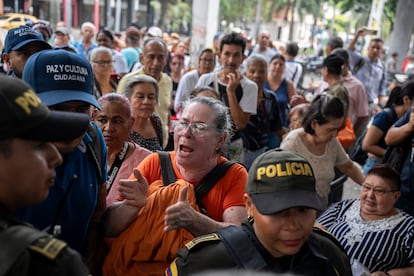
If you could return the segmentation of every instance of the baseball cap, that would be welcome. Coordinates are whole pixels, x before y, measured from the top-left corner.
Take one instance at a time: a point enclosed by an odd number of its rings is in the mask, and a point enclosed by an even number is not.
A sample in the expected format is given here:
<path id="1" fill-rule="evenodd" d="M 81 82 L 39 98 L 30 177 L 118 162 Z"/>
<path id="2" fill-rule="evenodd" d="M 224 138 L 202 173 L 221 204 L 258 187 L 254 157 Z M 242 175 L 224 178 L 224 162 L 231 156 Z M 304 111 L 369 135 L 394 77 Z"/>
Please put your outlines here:
<path id="1" fill-rule="evenodd" d="M 161 38 L 162 36 L 162 31 L 159 27 L 153 26 L 148 29 L 147 34 L 148 36 Z"/>
<path id="2" fill-rule="evenodd" d="M 268 215 L 276 213 L 289 208 L 298 207 L 306 207 L 318 210 L 323 210 L 323 206 L 320 198 L 315 189 L 315 179 L 313 170 L 309 162 L 298 154 L 290 151 L 279 149 L 273 149 L 262 154 L 256 158 L 249 170 L 248 181 L 246 188 L 246 192 L 250 195 L 256 207 L 261 214 Z"/>
<path id="3" fill-rule="evenodd" d="M 23 70 L 22 79 L 28 83 L 36 92 L 41 99 L 48 107 L 70 101 L 80 101 L 88 103 L 100 109 L 98 102 L 93 94 L 94 86 L 94 79 L 92 69 L 90 63 L 85 59 L 72 52 L 59 49 L 57 50 L 47 50 L 36 53 L 29 58 L 26 63 Z"/>
<path id="4" fill-rule="evenodd" d="M 19 138 L 42 141 L 60 141 L 69 140 L 78 137 L 87 130 L 90 119 L 88 115 L 70 112 L 54 111 L 50 111 L 46 105 L 42 103 L 40 99 L 29 85 L 20 79 L 7 76 L 0 76 L 0 139 Z"/>
<path id="5" fill-rule="evenodd" d="M 64 27 L 60 27 L 56 29 L 54 33 L 61 33 L 65 35 L 69 35 L 70 33 L 68 29 L 69 28 Z"/>
<path id="6" fill-rule="evenodd" d="M 327 67 L 328 71 L 338 75 L 340 75 L 342 71 L 342 67 L 344 64 L 344 59 L 340 56 L 336 54 L 332 54 L 328 56 L 323 60 L 323 67 Z"/>
<path id="7" fill-rule="evenodd" d="M 42 35 L 37 31 L 27 26 L 21 26 L 16 28 L 11 29 L 8 31 L 4 41 L 4 52 L 7 53 L 18 50 L 29 43 L 36 42 L 46 49 L 50 49 L 52 48 L 50 44 L 43 40 Z"/>

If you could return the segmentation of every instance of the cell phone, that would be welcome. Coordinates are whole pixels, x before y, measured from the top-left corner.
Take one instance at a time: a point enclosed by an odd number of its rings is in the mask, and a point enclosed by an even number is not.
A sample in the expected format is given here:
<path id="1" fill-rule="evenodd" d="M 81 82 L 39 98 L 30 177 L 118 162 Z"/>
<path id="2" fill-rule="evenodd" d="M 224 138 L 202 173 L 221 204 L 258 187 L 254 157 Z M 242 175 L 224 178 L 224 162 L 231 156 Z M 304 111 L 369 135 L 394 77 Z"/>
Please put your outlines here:
<path id="1" fill-rule="evenodd" d="M 377 35 L 378 31 L 373 29 L 365 29 L 363 33 L 363 35 Z"/>

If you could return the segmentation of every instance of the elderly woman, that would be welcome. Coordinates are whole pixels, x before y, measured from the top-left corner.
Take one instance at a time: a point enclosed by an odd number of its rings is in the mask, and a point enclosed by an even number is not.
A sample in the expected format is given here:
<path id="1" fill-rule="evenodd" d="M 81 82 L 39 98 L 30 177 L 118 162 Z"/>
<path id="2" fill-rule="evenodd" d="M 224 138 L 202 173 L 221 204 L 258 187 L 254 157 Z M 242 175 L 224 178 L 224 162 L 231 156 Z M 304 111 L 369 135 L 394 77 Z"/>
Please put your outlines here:
<path id="1" fill-rule="evenodd" d="M 188 102 L 183 111 L 181 119 L 175 127 L 174 134 L 174 151 L 166 153 L 171 158 L 172 172 L 179 181 L 166 186 L 158 181 L 165 178 L 159 154 L 154 153 L 141 162 L 131 179 L 123 183 L 126 187 L 123 196 L 126 200 L 141 201 L 142 208 L 111 205 L 111 214 L 118 218 L 119 223 L 106 230 L 111 234 L 118 233 L 128 226 L 118 237 L 114 242 L 107 257 L 104 267 L 104 274 L 109 275 L 147 275 L 144 271 L 162 274 L 166 267 L 175 257 L 176 251 L 193 237 L 208 233 L 232 225 L 239 225 L 246 217 L 243 196 L 247 180 L 247 172 L 242 165 L 234 163 L 225 171 L 221 173 L 221 178 L 212 180 L 212 176 L 219 174 L 215 169 L 228 161 L 220 153 L 226 142 L 230 137 L 232 128 L 230 115 L 228 109 L 221 101 L 206 97 L 195 97 Z M 210 185 L 210 190 L 202 197 L 196 200 L 194 194 L 201 182 Z M 133 193 L 129 187 L 138 187 L 142 190 L 141 194 Z M 205 214 L 196 210 L 203 208 L 196 206 L 204 206 Z M 147 189 L 156 191 L 147 193 Z"/>
<path id="2" fill-rule="evenodd" d="M 346 200 L 333 205 L 317 219 L 318 224 L 333 234 L 342 245 L 353 263 L 353 267 L 365 267 L 366 271 L 374 275 L 414 275 L 414 218 L 401 210 L 394 208 L 394 204 L 400 196 L 400 175 L 388 165 L 384 164 L 373 167 L 368 173 L 362 186 L 359 199 Z M 362 275 L 360 270 L 356 275 Z"/>
<path id="3" fill-rule="evenodd" d="M 266 81 L 267 71 L 267 64 L 266 59 L 262 56 L 257 54 L 253 54 L 246 60 L 245 65 L 246 65 L 245 76 L 257 84 L 258 88 L 257 111 L 255 115 L 251 115 L 247 125 L 241 132 L 243 143 L 244 152 L 243 157 L 243 163 L 248 170 L 256 157 L 266 151 L 270 134 L 276 135 L 281 140 L 286 131 L 283 127 L 283 123 L 281 119 L 280 109 L 277 98 L 272 91 L 265 89 L 264 85 Z"/>
<path id="4" fill-rule="evenodd" d="M 108 93 L 115 92 L 117 87 L 117 83 L 111 78 L 113 67 L 112 53 L 110 49 L 103 46 L 99 46 L 94 49 L 90 53 L 88 58 L 90 63 L 91 63 L 95 81 L 94 86 L 94 94 L 96 98 L 98 98 Z"/>
<path id="5" fill-rule="evenodd" d="M 142 74 L 131 77 L 128 81 L 124 93 L 131 103 L 134 119 L 130 140 L 151 151 L 162 150 L 163 133 L 162 130 L 161 120 L 158 114 L 154 113 L 158 100 L 158 96 L 159 90 L 157 81 L 150 76 Z"/>
<path id="6" fill-rule="evenodd" d="M 132 142 L 128 141 L 131 129 L 133 125 L 134 119 L 132 115 L 131 105 L 126 97 L 122 95 L 114 93 L 110 93 L 100 98 L 98 101 L 101 107 L 101 111 L 96 109 L 94 119 L 102 131 L 107 148 L 108 153 L 107 157 L 108 165 L 107 196 L 107 207 L 117 200 L 119 184 L 120 179 L 124 179 L 128 178 L 135 167 L 147 156 L 151 153 L 151 152 Z"/>
<path id="7" fill-rule="evenodd" d="M 337 138 L 338 131 L 342 128 L 345 116 L 345 111 L 343 101 L 336 96 L 325 95 L 317 95 L 304 115 L 301 128 L 290 131 L 282 141 L 281 148 L 293 151 L 298 153 L 305 157 L 311 164 L 315 172 L 316 184 L 316 189 L 319 195 L 321 196 L 326 208 L 328 204 L 328 195 L 330 191 L 330 183 L 335 177 L 335 167 L 345 174 L 352 178 L 357 184 L 363 184 L 364 177 L 360 169 L 349 157 L 339 142 Z"/>

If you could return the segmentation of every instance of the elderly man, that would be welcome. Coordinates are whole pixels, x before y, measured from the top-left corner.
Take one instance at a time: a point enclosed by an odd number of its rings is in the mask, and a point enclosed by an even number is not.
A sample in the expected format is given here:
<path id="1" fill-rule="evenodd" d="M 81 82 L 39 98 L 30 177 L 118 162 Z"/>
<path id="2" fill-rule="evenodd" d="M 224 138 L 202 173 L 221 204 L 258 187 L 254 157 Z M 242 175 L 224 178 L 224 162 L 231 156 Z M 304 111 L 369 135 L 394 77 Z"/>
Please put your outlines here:
<path id="1" fill-rule="evenodd" d="M 262 55 L 266 60 L 268 64 L 275 53 L 277 52 L 269 47 L 270 41 L 270 35 L 268 31 L 263 30 L 258 34 L 256 46 L 252 50 L 251 54 L 257 54 Z"/>
<path id="2" fill-rule="evenodd" d="M 140 74 L 145 74 L 154 78 L 158 81 L 159 91 L 159 104 L 156 108 L 155 111 L 161 118 L 163 130 L 163 148 L 167 145 L 169 130 L 168 131 L 169 112 L 169 108 L 171 100 L 172 86 L 172 80 L 168 75 L 162 72 L 163 69 L 167 63 L 168 51 L 166 44 L 160 38 L 149 38 L 144 42 L 143 51 L 140 55 L 140 59 L 142 66 L 138 71 L 130 73 L 124 76 L 120 81 L 117 88 L 117 92 L 124 93 L 127 81 L 133 76 Z"/>

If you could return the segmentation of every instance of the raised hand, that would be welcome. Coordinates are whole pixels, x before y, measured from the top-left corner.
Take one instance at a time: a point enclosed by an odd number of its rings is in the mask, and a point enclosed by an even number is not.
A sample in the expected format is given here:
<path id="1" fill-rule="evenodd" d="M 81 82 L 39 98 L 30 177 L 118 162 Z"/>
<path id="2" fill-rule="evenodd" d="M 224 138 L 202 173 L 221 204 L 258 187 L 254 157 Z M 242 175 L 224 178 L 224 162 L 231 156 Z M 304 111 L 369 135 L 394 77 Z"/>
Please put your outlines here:
<path id="1" fill-rule="evenodd" d="M 147 202 L 148 182 L 136 168 L 133 172 L 137 180 L 125 180 L 127 179 L 120 180 L 118 191 L 119 195 L 125 200 L 125 204 L 135 207 L 140 208 L 144 206 Z"/>
<path id="2" fill-rule="evenodd" d="M 192 223 L 195 216 L 195 210 L 191 206 L 187 199 L 187 195 L 189 187 L 185 185 L 180 191 L 178 201 L 174 204 L 170 206 L 166 209 L 165 214 L 164 222 L 165 226 L 164 231 L 169 231 L 181 228 L 185 228 Z"/>

